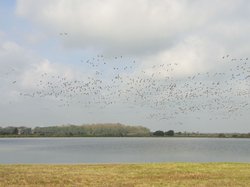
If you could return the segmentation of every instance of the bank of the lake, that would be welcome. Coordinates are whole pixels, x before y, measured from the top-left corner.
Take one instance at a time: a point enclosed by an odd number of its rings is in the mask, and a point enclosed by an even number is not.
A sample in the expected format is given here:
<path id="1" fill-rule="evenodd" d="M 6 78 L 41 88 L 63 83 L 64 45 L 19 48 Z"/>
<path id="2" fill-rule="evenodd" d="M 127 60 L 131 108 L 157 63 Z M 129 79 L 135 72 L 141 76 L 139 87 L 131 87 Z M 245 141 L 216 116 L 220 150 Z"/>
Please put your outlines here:
<path id="1" fill-rule="evenodd" d="M 176 132 L 173 130 L 165 130 L 167 131 L 160 130 L 152 131 L 146 127 L 140 126 L 136 126 L 126 125 L 118 123 L 105 123 L 103 124 L 96 124 L 74 125 L 66 125 L 38 127 L 12 126 L 2 127 L 0 125 L 0 137 L 205 137 L 210 138 L 208 137 L 216 138 L 214 137 L 225 138 L 250 138 L 250 133 L 244 132 L 246 133 L 217 133 L 185 132 L 187 131 L 181 132 L 182 131 Z"/>
<path id="2" fill-rule="evenodd" d="M 214 186 L 212 187 L 221 186 L 249 186 L 250 182 L 250 163 L 152 163 L 148 164 L 98 164 L 60 165 L 0 165 L 0 186 L 70 186 Z"/>

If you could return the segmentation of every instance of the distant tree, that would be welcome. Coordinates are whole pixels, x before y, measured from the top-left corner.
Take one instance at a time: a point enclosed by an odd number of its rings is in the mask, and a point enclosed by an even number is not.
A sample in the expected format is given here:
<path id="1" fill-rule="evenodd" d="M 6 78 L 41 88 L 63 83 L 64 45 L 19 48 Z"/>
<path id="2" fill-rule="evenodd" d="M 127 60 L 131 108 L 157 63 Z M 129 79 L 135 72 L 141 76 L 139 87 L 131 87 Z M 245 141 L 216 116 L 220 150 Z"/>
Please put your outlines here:
<path id="1" fill-rule="evenodd" d="M 32 129 L 30 128 L 24 128 L 23 130 L 23 134 L 28 135 L 28 134 L 32 134 Z"/>
<path id="2" fill-rule="evenodd" d="M 221 133 L 217 136 L 221 138 L 223 138 L 227 136 L 223 133 Z"/>
<path id="3" fill-rule="evenodd" d="M 31 128 L 27 128 L 27 127 L 22 126 L 17 128 L 18 130 L 18 134 L 21 135 L 28 135 L 32 134 L 32 129 Z"/>
<path id="4" fill-rule="evenodd" d="M 164 136 L 164 132 L 160 130 L 156 131 L 152 134 L 155 136 Z"/>
<path id="5" fill-rule="evenodd" d="M 9 127 L 1 128 L 0 131 L 1 129 L 0 134 L 3 135 L 13 135 L 18 134 L 18 129 L 15 127 L 10 127 L 12 126 Z"/>
<path id="6" fill-rule="evenodd" d="M 232 135 L 233 138 L 236 138 L 241 137 L 239 135 L 235 134 Z"/>
<path id="7" fill-rule="evenodd" d="M 170 130 L 164 133 L 166 134 L 164 135 L 169 136 L 174 136 L 174 131 L 172 130 Z"/>
<path id="8" fill-rule="evenodd" d="M 55 126 L 47 127 L 38 127 L 34 128 L 34 134 L 44 136 L 100 136 L 104 137 L 107 136 L 117 137 L 130 136 L 149 136 L 150 134 L 150 130 L 144 127 L 138 126 L 128 126 L 124 125 L 117 123 L 119 124 L 106 123 L 108 124 L 101 124 L 83 125 L 79 126 L 73 125 Z"/>
<path id="9" fill-rule="evenodd" d="M 15 127 L 13 130 L 13 134 L 16 135 L 18 134 L 18 128 Z"/>

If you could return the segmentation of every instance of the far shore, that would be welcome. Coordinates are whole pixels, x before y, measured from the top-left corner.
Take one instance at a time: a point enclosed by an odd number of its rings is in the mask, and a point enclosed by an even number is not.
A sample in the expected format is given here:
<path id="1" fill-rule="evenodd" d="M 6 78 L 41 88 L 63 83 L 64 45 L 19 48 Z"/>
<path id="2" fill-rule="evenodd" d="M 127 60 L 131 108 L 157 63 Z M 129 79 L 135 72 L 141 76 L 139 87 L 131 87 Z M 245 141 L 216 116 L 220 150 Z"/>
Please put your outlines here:
<path id="1" fill-rule="evenodd" d="M 242 136 L 240 135 L 236 136 L 233 134 L 229 134 L 226 136 L 221 136 L 217 134 L 210 134 L 208 135 L 184 135 L 178 136 L 180 135 L 170 136 L 47 136 L 29 135 L 0 135 L 0 138 L 226 138 L 226 139 L 230 138 L 234 139 L 241 138 L 246 139 L 250 138 L 250 136 Z"/>
<path id="2" fill-rule="evenodd" d="M 163 130 L 159 130 L 153 131 L 146 127 L 140 126 L 136 126 L 126 125 L 118 123 L 101 123 L 99 124 L 75 125 L 59 125 L 55 126 L 35 127 L 16 126 L 0 127 L 0 137 L 61 137 L 177 137 L 210 138 L 250 138 L 250 133 L 230 132 L 232 133 L 224 132 L 204 132 L 194 131 L 190 132 L 186 131 L 179 131 L 169 130 L 165 131 Z"/>

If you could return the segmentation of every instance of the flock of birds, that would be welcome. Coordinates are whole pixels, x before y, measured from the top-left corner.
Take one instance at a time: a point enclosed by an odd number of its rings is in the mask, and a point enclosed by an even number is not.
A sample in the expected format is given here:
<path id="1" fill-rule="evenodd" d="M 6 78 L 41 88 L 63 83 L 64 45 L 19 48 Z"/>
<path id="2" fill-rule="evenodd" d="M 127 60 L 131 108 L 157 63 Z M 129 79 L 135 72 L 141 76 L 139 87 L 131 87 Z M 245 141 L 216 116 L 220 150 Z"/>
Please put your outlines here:
<path id="1" fill-rule="evenodd" d="M 248 57 L 242 58 L 233 58 L 229 55 L 222 56 L 220 62 L 222 68 L 218 68 L 218 71 L 214 70 L 207 72 L 196 73 L 191 76 L 181 77 L 176 77 L 175 74 L 179 67 L 179 63 L 167 63 L 154 65 L 149 68 L 140 70 L 140 63 L 122 56 L 108 57 L 100 54 L 88 59 L 79 59 L 79 63 L 88 71 L 84 73 L 77 79 L 73 79 L 59 74 L 43 73 L 39 75 L 36 83 L 36 88 L 32 90 L 20 90 L 19 96 L 31 99 L 38 98 L 52 98 L 56 100 L 58 107 L 73 107 L 77 105 L 86 108 L 97 107 L 100 109 L 104 109 L 113 105 L 145 111 L 147 120 L 178 120 L 175 124 L 183 124 L 183 121 L 177 119 L 187 116 L 199 119 L 203 119 L 202 113 L 209 117 L 209 120 L 226 119 L 235 119 L 239 116 L 244 115 L 250 111 L 250 68 Z M 20 80 L 10 80 L 8 84 L 17 85 Z M 11 72 L 15 72 L 15 68 L 11 68 L 8 73 L 3 74 L 7 77 Z M 61 33 L 61 35 L 66 37 L 67 33 Z"/>

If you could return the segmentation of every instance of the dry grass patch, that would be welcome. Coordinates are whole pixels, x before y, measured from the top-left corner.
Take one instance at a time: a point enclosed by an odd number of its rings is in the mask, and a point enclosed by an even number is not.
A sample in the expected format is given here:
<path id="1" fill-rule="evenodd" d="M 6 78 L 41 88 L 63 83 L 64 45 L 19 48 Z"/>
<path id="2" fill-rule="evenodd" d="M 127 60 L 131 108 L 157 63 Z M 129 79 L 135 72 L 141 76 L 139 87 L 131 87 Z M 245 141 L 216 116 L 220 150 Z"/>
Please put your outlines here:
<path id="1" fill-rule="evenodd" d="M 213 187 L 220 186 L 250 186 L 250 164 L 238 163 L 159 163 L 155 164 L 97 164 L 90 165 L 86 164 L 78 165 L 0 165 L 0 186 L 139 186 L 143 187 L 150 186 L 209 186 Z"/>

